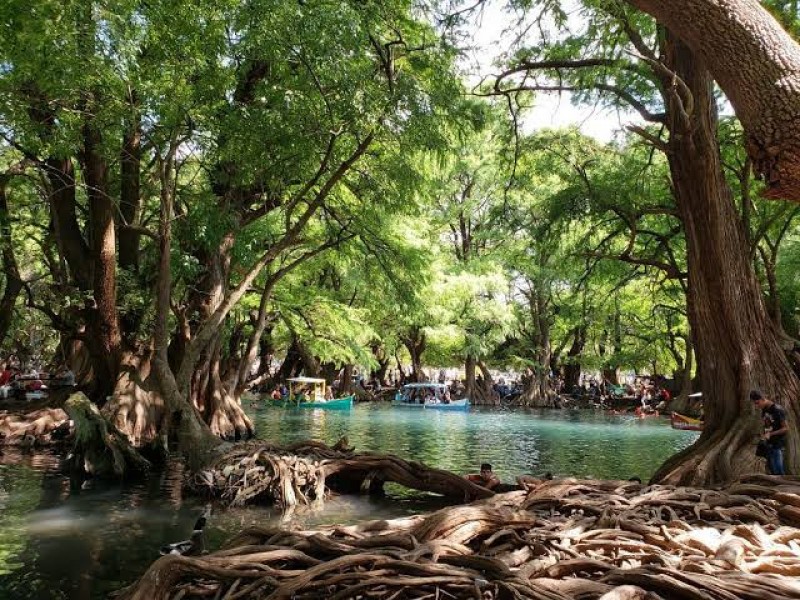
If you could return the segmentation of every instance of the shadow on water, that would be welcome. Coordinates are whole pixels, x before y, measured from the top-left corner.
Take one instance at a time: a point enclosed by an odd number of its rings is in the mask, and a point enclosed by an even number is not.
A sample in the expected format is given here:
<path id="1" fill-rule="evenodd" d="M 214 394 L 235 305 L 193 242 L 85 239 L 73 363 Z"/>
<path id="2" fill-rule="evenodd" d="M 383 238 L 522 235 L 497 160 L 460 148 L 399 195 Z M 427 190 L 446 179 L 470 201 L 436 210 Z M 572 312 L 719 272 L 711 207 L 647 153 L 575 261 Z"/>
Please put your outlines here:
<path id="1" fill-rule="evenodd" d="M 94 482 L 77 487 L 59 472 L 59 457 L 49 453 L 19 454 L 8 452 L 0 457 L 0 599 L 93 600 L 134 581 L 156 557 L 161 544 L 186 539 L 197 516 L 204 509 L 202 500 L 182 495 L 183 466 L 176 461 L 168 469 L 136 484 L 105 484 Z M 388 452 L 458 472 L 475 471 L 480 462 L 491 461 L 503 480 L 512 481 L 517 473 L 551 471 L 562 476 L 626 478 L 634 474 L 646 479 L 668 455 L 691 443 L 696 434 L 671 430 L 663 421 L 590 413 L 563 413 L 556 411 L 498 411 L 478 409 L 466 414 L 389 408 L 385 406 L 360 406 L 351 411 L 260 409 L 252 412 L 261 438 L 283 443 L 312 438 L 333 443 L 345 434 L 356 449 Z M 311 527 L 318 525 L 394 517 L 439 508 L 442 501 L 388 485 L 389 498 L 339 497 L 327 502 L 320 512 L 297 511 L 287 524 Z M 220 511 L 211 517 L 207 531 L 208 548 L 216 548 L 227 538 L 250 525 L 280 524 L 284 516 L 270 508 L 245 508 Z"/>

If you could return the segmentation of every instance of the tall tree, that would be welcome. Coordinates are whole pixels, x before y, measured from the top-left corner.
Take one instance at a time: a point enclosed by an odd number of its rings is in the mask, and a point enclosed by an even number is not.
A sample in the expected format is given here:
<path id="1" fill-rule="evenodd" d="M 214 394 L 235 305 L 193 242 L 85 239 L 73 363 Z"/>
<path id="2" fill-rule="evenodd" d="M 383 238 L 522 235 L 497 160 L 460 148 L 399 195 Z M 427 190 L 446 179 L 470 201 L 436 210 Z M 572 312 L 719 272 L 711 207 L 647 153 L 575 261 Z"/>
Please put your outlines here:
<path id="1" fill-rule="evenodd" d="M 800 410 L 796 400 L 800 382 L 789 366 L 776 331 L 767 314 L 730 189 L 723 174 L 716 135 L 717 113 L 710 76 L 703 63 L 668 30 L 658 29 L 611 4 L 610 20 L 601 13 L 586 30 L 589 38 L 605 35 L 605 40 L 626 40 L 632 55 L 642 57 L 633 64 L 613 45 L 600 45 L 608 54 L 592 57 L 570 55 L 586 38 L 537 52 L 530 51 L 505 75 L 545 73 L 567 74 L 568 84 L 525 79 L 513 91 L 552 89 L 591 90 L 631 104 L 645 119 L 658 123 L 669 135 L 666 142 L 646 131 L 639 131 L 667 156 L 675 199 L 686 238 L 688 272 L 687 305 L 707 406 L 707 425 L 698 443 L 666 464 L 656 478 L 704 483 L 728 480 L 754 464 L 752 440 L 755 422 L 747 398 L 750 388 L 757 386 L 786 405 L 794 423 Z M 798 439 L 793 435 L 787 455 L 791 465 L 797 460 Z M 630 89 L 647 90 L 646 94 L 634 97 Z M 660 114 L 654 101 L 666 110 Z"/>

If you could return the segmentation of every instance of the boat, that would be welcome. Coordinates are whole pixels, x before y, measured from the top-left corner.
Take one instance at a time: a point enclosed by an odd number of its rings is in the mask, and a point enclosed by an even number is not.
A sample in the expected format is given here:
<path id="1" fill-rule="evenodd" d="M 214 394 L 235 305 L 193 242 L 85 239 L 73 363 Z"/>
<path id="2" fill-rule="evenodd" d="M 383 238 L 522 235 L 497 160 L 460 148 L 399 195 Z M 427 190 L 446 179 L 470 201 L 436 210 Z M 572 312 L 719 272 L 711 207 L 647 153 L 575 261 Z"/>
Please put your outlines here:
<path id="1" fill-rule="evenodd" d="M 284 406 L 305 409 L 348 410 L 352 408 L 354 401 L 354 395 L 350 395 L 339 398 L 326 398 L 326 380 L 321 378 L 301 377 L 287 379 L 289 390 L 289 396 L 285 402 L 281 402 Z"/>
<path id="2" fill-rule="evenodd" d="M 703 421 L 699 419 L 694 418 L 683 415 L 676 412 L 672 412 L 670 417 L 671 421 L 671 426 L 673 429 L 682 430 L 701 431 L 703 428 Z"/>
<path id="3" fill-rule="evenodd" d="M 354 395 L 350 395 L 326 401 L 316 402 L 303 402 L 298 405 L 299 408 L 318 408 L 330 410 L 348 410 L 352 408 L 354 403 Z"/>
<path id="4" fill-rule="evenodd" d="M 424 409 L 430 409 L 448 411 L 468 411 L 470 403 L 468 398 L 450 400 L 448 385 L 436 383 L 413 383 L 403 386 L 396 394 L 391 406 Z"/>
<path id="5" fill-rule="evenodd" d="M 46 388 L 37 390 L 25 391 L 24 394 L 26 401 L 33 401 L 40 400 L 47 397 L 48 395 Z"/>

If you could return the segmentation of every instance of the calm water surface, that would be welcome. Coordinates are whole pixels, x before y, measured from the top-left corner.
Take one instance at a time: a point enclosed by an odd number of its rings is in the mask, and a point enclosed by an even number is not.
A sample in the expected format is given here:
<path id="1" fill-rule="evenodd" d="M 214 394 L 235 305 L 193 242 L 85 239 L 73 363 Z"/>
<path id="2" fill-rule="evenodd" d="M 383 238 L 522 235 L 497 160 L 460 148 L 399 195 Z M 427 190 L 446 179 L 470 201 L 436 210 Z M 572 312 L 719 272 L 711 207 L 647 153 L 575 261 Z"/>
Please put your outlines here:
<path id="1" fill-rule="evenodd" d="M 0 457 L 0 599 L 96 599 L 136 579 L 157 556 L 161 544 L 188 538 L 194 520 L 202 510 L 202 503 L 181 493 L 182 467 L 179 463 L 143 483 L 125 485 L 73 484 L 59 473 L 57 456 L 46 454 L 21 454 L 8 451 Z M 502 479 L 511 482 L 516 474 L 552 472 L 562 476 L 609 478 L 649 477 L 665 458 L 692 442 L 698 434 L 671 430 L 665 419 L 640 419 L 587 412 L 516 412 L 480 410 L 464 413 L 395 409 L 384 406 L 360 406 L 351 411 L 250 409 L 261 438 L 284 442 L 313 438 L 332 444 L 345 434 L 357 450 L 384 451 L 458 472 L 476 471 L 480 462 L 491 462 Z M 388 488 L 393 497 L 381 500 L 345 496 L 326 503 L 322 512 L 293 514 L 290 522 L 306 526 L 397 516 L 436 508 L 439 502 L 394 488 Z M 280 523 L 282 515 L 268 508 L 247 508 L 214 513 L 207 529 L 207 545 L 212 549 L 249 524 Z"/>

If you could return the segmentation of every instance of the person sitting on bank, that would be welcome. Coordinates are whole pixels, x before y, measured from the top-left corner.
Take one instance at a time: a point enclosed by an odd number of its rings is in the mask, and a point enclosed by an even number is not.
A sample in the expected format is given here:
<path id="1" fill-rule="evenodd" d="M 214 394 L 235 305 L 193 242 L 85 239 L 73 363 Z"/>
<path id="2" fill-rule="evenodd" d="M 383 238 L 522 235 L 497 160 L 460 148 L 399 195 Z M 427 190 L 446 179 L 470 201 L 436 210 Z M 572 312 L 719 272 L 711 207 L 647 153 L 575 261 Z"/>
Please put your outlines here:
<path id="1" fill-rule="evenodd" d="M 760 390 L 752 390 L 749 395 L 756 408 L 761 409 L 761 416 L 764 427 L 762 438 L 767 444 L 767 469 L 770 475 L 785 475 L 783 451 L 786 441 L 786 435 L 788 428 L 785 409 L 768 398 Z"/>
<path id="2" fill-rule="evenodd" d="M 483 463 L 480 467 L 480 472 L 477 474 L 469 474 L 465 476 L 466 479 L 481 486 L 491 490 L 500 485 L 500 480 L 493 472 L 491 463 Z"/>

